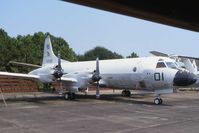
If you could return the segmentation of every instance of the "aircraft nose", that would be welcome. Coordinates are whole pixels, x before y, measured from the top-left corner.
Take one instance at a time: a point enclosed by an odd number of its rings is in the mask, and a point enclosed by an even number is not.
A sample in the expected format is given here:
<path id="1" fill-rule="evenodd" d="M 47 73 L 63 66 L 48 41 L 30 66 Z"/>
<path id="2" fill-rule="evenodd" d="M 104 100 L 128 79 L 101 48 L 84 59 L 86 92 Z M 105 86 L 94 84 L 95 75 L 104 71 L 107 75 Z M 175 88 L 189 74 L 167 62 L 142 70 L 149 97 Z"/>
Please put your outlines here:
<path id="1" fill-rule="evenodd" d="M 196 79 L 194 74 L 186 71 L 179 70 L 175 75 L 173 82 L 173 85 L 176 86 L 187 86 L 191 85 L 195 83 L 197 79 Z"/>

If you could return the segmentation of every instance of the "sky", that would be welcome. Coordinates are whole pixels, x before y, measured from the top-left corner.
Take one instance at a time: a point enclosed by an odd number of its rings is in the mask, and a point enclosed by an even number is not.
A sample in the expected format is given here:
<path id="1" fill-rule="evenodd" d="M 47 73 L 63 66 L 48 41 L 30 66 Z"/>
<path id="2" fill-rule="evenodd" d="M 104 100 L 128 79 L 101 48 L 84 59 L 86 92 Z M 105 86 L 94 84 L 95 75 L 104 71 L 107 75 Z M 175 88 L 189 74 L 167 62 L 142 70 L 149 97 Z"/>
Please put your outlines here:
<path id="1" fill-rule="evenodd" d="M 101 46 L 125 56 L 129 56 L 132 52 L 136 52 L 140 56 L 150 56 L 149 51 L 155 50 L 169 54 L 173 54 L 197 57 L 199 57 L 199 33 L 169 26 L 164 25 L 135 18 L 100 10 L 96 9 L 56 0 L 2 0 L 0 6 L 0 28 L 4 29 L 10 37 L 15 37 L 18 35 L 25 35 L 30 34 L 32 35 L 36 32 L 48 32 L 57 37 L 62 37 L 68 42 L 70 47 L 78 54 L 82 54 L 91 49 L 97 46 Z"/>

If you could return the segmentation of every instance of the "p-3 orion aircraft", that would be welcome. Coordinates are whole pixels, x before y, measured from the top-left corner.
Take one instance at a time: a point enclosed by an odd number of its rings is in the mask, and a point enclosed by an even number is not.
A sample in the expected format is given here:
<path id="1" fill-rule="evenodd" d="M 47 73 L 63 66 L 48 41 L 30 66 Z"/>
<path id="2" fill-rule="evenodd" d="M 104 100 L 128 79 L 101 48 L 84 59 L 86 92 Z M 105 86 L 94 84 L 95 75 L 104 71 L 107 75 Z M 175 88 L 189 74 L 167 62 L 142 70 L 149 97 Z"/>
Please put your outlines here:
<path id="1" fill-rule="evenodd" d="M 168 57 L 151 57 L 131 58 L 121 59 L 101 60 L 97 59 L 93 61 L 69 62 L 60 58 L 60 54 L 58 54 L 58 57 L 54 54 L 49 34 L 45 40 L 44 46 L 42 66 L 39 68 L 32 71 L 27 74 L 14 73 L 4 72 L 0 72 L 0 75 L 13 76 L 21 78 L 32 79 L 45 83 L 50 83 L 56 80 L 61 80 L 63 88 L 67 88 L 67 91 L 63 93 L 65 99 L 75 99 L 75 93 L 84 88 L 86 88 L 93 84 L 97 85 L 96 86 L 96 97 L 99 98 L 100 96 L 100 87 L 107 87 L 111 88 L 122 89 L 122 96 L 131 96 L 131 90 L 137 89 L 151 91 L 155 92 L 156 98 L 155 96 L 154 103 L 157 104 L 162 104 L 163 102 L 161 95 L 163 94 L 172 93 L 174 87 L 187 87 L 193 85 L 197 80 L 194 74 L 188 71 L 179 69 L 177 65 L 175 60 Z"/>

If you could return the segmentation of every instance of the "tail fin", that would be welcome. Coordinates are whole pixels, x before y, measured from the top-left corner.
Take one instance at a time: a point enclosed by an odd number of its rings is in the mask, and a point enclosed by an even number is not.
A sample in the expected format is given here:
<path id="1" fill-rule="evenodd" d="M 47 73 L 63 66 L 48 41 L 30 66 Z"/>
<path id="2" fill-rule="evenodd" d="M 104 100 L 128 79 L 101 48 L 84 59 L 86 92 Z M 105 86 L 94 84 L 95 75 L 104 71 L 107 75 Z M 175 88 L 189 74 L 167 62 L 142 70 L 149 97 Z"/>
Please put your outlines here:
<path id="1" fill-rule="evenodd" d="M 184 63 L 186 68 L 192 73 L 196 73 L 197 71 L 197 67 L 195 61 L 196 60 L 193 60 L 193 64 L 190 60 L 191 59 L 184 59 L 183 62 Z"/>
<path id="2" fill-rule="evenodd" d="M 48 64 L 52 64 L 56 63 L 57 65 L 57 59 L 58 59 L 55 55 L 53 51 L 51 42 L 50 37 L 49 35 L 48 35 L 45 40 L 44 46 L 43 57 L 42 67 Z"/>

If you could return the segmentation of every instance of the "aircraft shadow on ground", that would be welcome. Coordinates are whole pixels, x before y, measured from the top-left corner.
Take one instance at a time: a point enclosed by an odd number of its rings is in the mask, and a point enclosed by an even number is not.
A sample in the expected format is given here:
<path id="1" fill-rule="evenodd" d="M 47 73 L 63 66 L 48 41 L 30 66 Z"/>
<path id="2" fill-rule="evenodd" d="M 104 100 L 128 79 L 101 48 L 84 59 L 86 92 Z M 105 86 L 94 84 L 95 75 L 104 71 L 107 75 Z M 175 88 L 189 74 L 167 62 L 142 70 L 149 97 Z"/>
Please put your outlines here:
<path id="1" fill-rule="evenodd" d="M 122 103 L 135 104 L 141 104 L 152 105 L 156 105 L 153 103 L 153 99 L 152 98 L 150 102 L 147 98 L 149 97 L 153 97 L 151 95 L 135 94 L 130 97 L 122 97 L 121 94 L 104 94 L 102 95 L 101 95 L 100 99 L 97 99 L 101 101 L 114 102 Z M 77 97 L 76 101 L 81 101 L 81 99 L 83 99 L 90 100 L 88 99 L 96 100 L 96 99 L 95 95 L 77 95 Z M 163 104 L 160 106 L 169 106 L 171 105 Z"/>
<path id="2" fill-rule="evenodd" d="M 141 104 L 150 105 L 154 105 L 153 100 L 153 99 L 148 100 L 149 97 L 152 97 L 152 95 L 134 94 L 130 97 L 122 97 L 121 94 L 105 94 L 101 95 L 100 99 L 96 99 L 95 95 L 78 95 L 77 93 L 75 100 L 69 100 L 72 102 L 87 102 L 91 101 L 96 100 L 107 102 L 113 102 L 133 104 Z M 47 101 L 55 101 L 64 100 L 64 98 L 57 95 L 58 96 L 45 96 L 27 97 L 13 98 L 9 98 L 5 100 L 8 102 L 23 102 L 21 101 L 34 103 L 41 104 L 48 104 Z M 169 106 L 171 105 L 165 104 L 160 105 L 163 106 Z M 0 100 L 1 103 L 3 103 L 3 100 Z"/>

